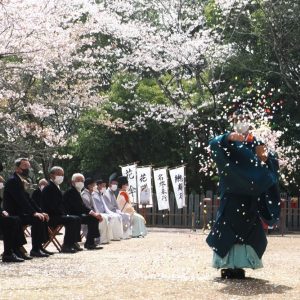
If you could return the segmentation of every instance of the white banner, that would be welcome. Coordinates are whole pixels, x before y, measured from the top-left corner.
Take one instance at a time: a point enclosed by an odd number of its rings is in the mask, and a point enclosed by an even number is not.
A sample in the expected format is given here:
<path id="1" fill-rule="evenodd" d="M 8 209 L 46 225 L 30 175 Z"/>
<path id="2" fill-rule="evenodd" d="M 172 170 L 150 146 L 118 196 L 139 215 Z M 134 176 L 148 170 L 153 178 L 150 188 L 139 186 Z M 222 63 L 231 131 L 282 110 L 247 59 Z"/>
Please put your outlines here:
<path id="1" fill-rule="evenodd" d="M 152 196 L 152 175 L 151 177 L 152 168 L 150 167 L 138 167 L 137 170 L 137 183 L 138 197 L 138 201 L 140 205 L 147 205 L 151 206 L 153 205 Z"/>
<path id="2" fill-rule="evenodd" d="M 134 203 L 137 203 L 137 179 L 136 175 L 137 169 L 137 165 L 135 164 L 131 165 L 123 166 L 121 167 L 122 171 L 122 175 L 127 177 L 128 181 L 129 188 L 128 192 L 131 196 L 133 200 Z"/>
<path id="3" fill-rule="evenodd" d="M 163 168 L 161 169 L 154 170 L 154 178 L 156 193 L 158 206 L 158 210 L 170 209 L 169 206 L 169 200 L 168 183 L 167 168 Z"/>
<path id="4" fill-rule="evenodd" d="M 184 207 L 186 205 L 185 202 L 185 166 L 183 166 L 169 170 L 170 175 L 172 183 L 176 201 L 179 209 Z"/>

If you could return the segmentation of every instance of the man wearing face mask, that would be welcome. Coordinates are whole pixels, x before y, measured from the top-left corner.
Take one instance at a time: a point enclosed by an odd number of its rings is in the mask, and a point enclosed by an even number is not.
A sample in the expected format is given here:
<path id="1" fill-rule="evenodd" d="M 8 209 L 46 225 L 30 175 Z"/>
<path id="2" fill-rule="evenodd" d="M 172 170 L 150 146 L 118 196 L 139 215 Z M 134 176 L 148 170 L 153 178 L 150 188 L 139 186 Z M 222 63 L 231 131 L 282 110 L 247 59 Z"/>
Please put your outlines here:
<path id="1" fill-rule="evenodd" d="M 83 250 L 77 243 L 81 240 L 80 235 L 81 226 L 80 217 L 73 215 L 66 215 L 64 208 L 63 201 L 63 195 L 61 191 L 60 186 L 64 179 L 64 170 L 58 166 L 53 166 L 50 171 L 50 179 L 49 184 L 47 184 L 44 189 L 43 187 L 41 201 L 44 211 L 48 213 L 50 218 L 49 223 L 50 227 L 55 227 L 58 225 L 64 225 L 65 231 L 64 241 L 61 252 L 66 253 L 74 253 Z"/>
<path id="2" fill-rule="evenodd" d="M 112 228 L 110 221 L 109 215 L 106 214 L 97 210 L 92 196 L 93 192 L 97 190 L 96 187 L 96 183 L 94 179 L 90 178 L 86 178 L 84 182 L 84 188 L 81 194 L 85 206 L 94 211 L 101 214 L 102 220 L 99 224 L 100 237 L 102 238 L 96 242 L 102 244 L 109 244 L 113 237 Z M 83 232 L 86 237 L 86 228 L 84 228 Z"/>
<path id="3" fill-rule="evenodd" d="M 72 177 L 72 186 L 64 193 L 63 198 L 64 207 L 67 214 L 74 215 L 78 216 L 80 218 L 81 224 L 85 224 L 88 228 L 87 232 L 86 241 L 84 247 L 89 250 L 100 249 L 104 247 L 97 247 L 94 240 L 100 238 L 100 234 L 99 230 L 98 225 L 102 220 L 101 214 L 95 212 L 87 207 L 84 203 L 81 196 L 81 192 L 84 187 L 84 181 L 85 179 L 83 175 L 79 173 L 75 173 Z"/>
<path id="4" fill-rule="evenodd" d="M 131 219 L 130 214 L 122 212 L 119 208 L 117 203 L 116 196 L 115 194 L 118 189 L 118 177 L 117 173 L 114 173 L 110 175 L 109 180 L 109 186 L 105 193 L 103 195 L 103 199 L 105 204 L 108 209 L 114 213 L 116 213 L 122 217 L 123 231 L 123 239 L 127 239 L 131 238 L 132 234 Z"/>
<path id="5" fill-rule="evenodd" d="M 216 221 L 206 241 L 213 250 L 213 267 L 221 270 L 221 278 L 245 278 L 244 268 L 258 269 L 262 267 L 261 259 L 267 244 L 265 233 L 262 226 L 261 219 L 272 226 L 279 219 L 280 211 L 280 199 L 278 185 L 278 163 L 274 154 L 268 152 L 266 147 L 251 134 L 250 113 L 239 111 L 234 114 L 234 131 L 213 138 L 210 142 L 211 153 L 218 169 L 220 180 L 219 186 L 220 192 L 220 206 L 218 210 Z"/>
<path id="6" fill-rule="evenodd" d="M 28 186 L 27 178 L 29 174 L 30 164 L 28 158 L 20 158 L 15 161 L 15 172 L 11 178 L 7 182 L 4 189 L 3 204 L 4 209 L 12 216 L 18 216 L 20 219 L 23 225 L 31 225 L 32 249 L 29 254 L 34 257 L 47 257 L 50 255 L 43 251 L 42 244 L 48 239 L 47 224 L 49 217 L 47 214 L 39 210 L 34 204 L 26 190 L 26 186 Z M 25 259 L 29 258 L 23 253 L 18 253 L 17 255 Z"/>
<path id="7" fill-rule="evenodd" d="M 104 194 L 106 191 L 106 183 L 102 180 L 97 180 L 96 183 L 96 188 L 92 194 L 92 198 L 93 198 L 95 208 L 97 212 L 101 213 L 102 216 L 107 219 L 111 228 L 112 240 L 119 241 L 123 236 L 123 229 L 122 218 L 120 215 L 109 210 L 106 205 L 104 199 Z M 101 236 L 102 238 L 102 233 Z"/>

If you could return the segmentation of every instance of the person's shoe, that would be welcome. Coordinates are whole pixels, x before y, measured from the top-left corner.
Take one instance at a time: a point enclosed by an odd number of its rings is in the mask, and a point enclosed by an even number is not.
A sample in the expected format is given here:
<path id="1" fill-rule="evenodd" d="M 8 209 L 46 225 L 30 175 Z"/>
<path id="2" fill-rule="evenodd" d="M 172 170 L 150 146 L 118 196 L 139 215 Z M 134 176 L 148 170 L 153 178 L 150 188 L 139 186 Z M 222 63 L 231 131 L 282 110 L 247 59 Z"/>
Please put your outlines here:
<path id="1" fill-rule="evenodd" d="M 13 253 L 10 255 L 4 255 L 3 253 L 2 258 L 2 262 L 22 262 L 26 261 L 24 259 L 17 256 Z"/>
<path id="2" fill-rule="evenodd" d="M 242 269 L 237 268 L 235 269 L 222 269 L 221 272 L 221 277 L 224 279 L 245 279 L 245 271 Z"/>
<path id="3" fill-rule="evenodd" d="M 73 247 L 76 251 L 83 251 L 83 249 L 84 248 L 80 247 L 79 243 L 75 243 L 74 242 Z"/>
<path id="4" fill-rule="evenodd" d="M 37 250 L 31 250 L 30 252 L 30 256 L 35 257 L 48 257 L 50 256 L 39 249 Z"/>
<path id="5" fill-rule="evenodd" d="M 50 255 L 54 255 L 54 252 L 51 252 L 43 248 L 39 250 L 46 254 Z"/>
<path id="6" fill-rule="evenodd" d="M 232 269 L 221 269 L 221 278 L 224 279 L 231 279 L 233 278 L 233 274 Z"/>
<path id="7" fill-rule="evenodd" d="M 23 259 L 24 260 L 29 260 L 33 259 L 33 257 L 28 255 L 27 253 L 23 252 L 20 250 L 14 250 L 14 254 L 18 257 Z"/>
<path id="8" fill-rule="evenodd" d="M 238 279 L 245 279 L 245 271 L 243 269 L 237 268 L 232 270 L 233 276 L 233 278 Z"/>
<path id="9" fill-rule="evenodd" d="M 84 248 L 86 248 L 88 250 L 100 250 L 104 248 L 99 246 L 98 246 L 94 244 L 84 244 Z"/>
<path id="10" fill-rule="evenodd" d="M 68 254 L 72 253 L 76 253 L 77 252 L 75 248 L 71 247 L 72 246 L 63 245 L 61 249 L 61 253 L 70 253 Z"/>

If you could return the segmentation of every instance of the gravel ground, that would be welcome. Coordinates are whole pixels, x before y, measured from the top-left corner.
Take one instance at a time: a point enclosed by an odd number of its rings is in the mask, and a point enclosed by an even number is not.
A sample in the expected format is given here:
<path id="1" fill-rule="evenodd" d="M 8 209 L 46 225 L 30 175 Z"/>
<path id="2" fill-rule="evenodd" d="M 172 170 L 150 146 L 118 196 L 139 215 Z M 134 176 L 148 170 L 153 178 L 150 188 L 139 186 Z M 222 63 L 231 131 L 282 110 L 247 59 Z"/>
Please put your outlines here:
<path id="1" fill-rule="evenodd" d="M 48 258 L 36 259 L 19 264 L 10 264 L 0 263 L 0 299 L 68 299 L 238 299 L 300 299 L 300 235 L 270 236 L 267 250 L 263 258 L 264 268 L 255 271 L 251 270 L 246 271 L 247 280 L 220 280 L 220 272 L 210 267 L 212 254 L 205 242 L 206 235 L 199 231 L 192 233 L 188 230 L 163 230 L 152 228 L 146 238 L 126 240 L 105 245 L 103 250 L 89 251 L 84 251 L 74 254 L 56 254 Z M 4 248 L 1 241 L 0 252 Z M 30 250 L 30 244 L 25 247 Z M 55 250 L 51 244 L 50 250 Z"/>

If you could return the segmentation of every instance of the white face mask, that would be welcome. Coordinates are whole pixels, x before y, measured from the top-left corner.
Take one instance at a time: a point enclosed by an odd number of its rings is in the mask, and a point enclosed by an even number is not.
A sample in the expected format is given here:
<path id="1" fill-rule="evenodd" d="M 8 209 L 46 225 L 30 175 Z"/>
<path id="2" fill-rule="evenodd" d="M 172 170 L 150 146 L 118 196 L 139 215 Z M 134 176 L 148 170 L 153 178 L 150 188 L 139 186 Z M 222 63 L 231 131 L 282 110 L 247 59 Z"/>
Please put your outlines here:
<path id="1" fill-rule="evenodd" d="M 64 176 L 56 176 L 54 180 L 54 183 L 58 185 L 59 185 L 63 182 L 64 178 Z"/>
<path id="2" fill-rule="evenodd" d="M 243 134 L 247 133 L 248 129 L 249 131 L 250 124 L 247 122 L 237 122 L 234 126 L 234 130 L 238 133 Z"/>
<path id="3" fill-rule="evenodd" d="M 3 189 L 4 187 L 4 183 L 2 182 L 0 182 L 0 189 Z"/>
<path id="4" fill-rule="evenodd" d="M 75 187 L 79 192 L 83 189 L 84 185 L 84 183 L 82 182 L 75 182 Z"/>
<path id="5" fill-rule="evenodd" d="M 111 185 L 111 189 L 112 191 L 116 191 L 118 187 L 116 184 L 112 184 L 114 185 Z"/>
<path id="6" fill-rule="evenodd" d="M 40 188 L 41 191 L 44 189 L 45 185 L 41 185 Z"/>
<path id="7" fill-rule="evenodd" d="M 101 193 L 105 193 L 106 192 L 106 188 L 104 187 L 102 187 L 100 191 Z"/>

